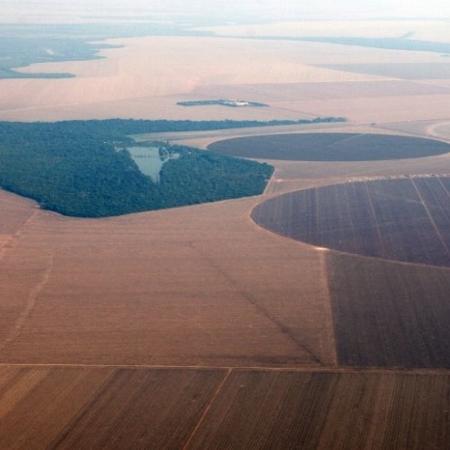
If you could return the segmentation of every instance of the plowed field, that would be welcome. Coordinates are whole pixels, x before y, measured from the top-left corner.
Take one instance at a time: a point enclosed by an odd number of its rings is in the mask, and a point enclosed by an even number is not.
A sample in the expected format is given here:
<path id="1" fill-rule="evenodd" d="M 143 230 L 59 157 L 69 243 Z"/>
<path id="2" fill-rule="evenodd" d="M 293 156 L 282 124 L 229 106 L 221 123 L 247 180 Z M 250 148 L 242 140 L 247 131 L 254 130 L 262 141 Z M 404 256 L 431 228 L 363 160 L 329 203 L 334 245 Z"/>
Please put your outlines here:
<path id="1" fill-rule="evenodd" d="M 390 448 L 420 450 L 426 448 L 445 449 L 449 439 L 450 424 L 448 415 L 449 375 L 441 373 L 398 373 L 317 371 L 169 369 L 79 367 L 25 367 L 2 366 L 0 370 L 0 440 L 2 449 L 152 449 L 281 449 L 381 449 Z"/>

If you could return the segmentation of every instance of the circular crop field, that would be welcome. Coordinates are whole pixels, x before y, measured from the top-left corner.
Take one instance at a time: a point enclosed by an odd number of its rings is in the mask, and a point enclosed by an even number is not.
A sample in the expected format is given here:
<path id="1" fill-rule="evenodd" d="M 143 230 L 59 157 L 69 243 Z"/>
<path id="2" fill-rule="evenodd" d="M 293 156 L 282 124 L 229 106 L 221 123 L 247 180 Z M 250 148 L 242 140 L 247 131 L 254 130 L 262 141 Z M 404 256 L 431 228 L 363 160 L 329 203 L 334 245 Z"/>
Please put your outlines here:
<path id="1" fill-rule="evenodd" d="M 317 246 L 345 252 L 400 261 L 450 267 L 450 177 L 424 176 L 348 183 L 294 192 L 270 199 L 257 206 L 252 213 L 253 220 L 261 226 L 276 233 Z"/>
<path id="2" fill-rule="evenodd" d="M 306 134 L 282 134 L 255 136 L 236 138 L 219 141 L 209 145 L 208 149 L 215 152 L 239 157 L 278 160 L 315 161 L 362 161 L 416 158 L 450 153 L 450 144 L 436 140 L 392 135 L 372 134 L 328 133 L 308 133 Z"/>

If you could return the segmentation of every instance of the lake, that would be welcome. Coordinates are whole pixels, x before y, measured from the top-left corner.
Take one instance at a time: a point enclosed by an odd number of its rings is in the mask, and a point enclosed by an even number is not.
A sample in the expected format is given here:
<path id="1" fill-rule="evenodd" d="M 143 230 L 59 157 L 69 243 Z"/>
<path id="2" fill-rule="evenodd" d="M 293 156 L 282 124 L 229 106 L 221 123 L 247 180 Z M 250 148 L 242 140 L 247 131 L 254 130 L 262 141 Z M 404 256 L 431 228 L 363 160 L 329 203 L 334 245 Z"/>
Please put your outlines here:
<path id="1" fill-rule="evenodd" d="M 161 156 L 159 147 L 155 146 L 150 146 L 146 147 L 142 146 L 136 146 L 132 147 L 128 147 L 127 149 L 141 172 L 145 175 L 149 176 L 155 183 L 159 183 L 160 179 L 160 173 L 163 166 L 168 160 L 178 158 L 179 154 L 175 153 L 173 154 L 163 153 L 164 156 Z"/>

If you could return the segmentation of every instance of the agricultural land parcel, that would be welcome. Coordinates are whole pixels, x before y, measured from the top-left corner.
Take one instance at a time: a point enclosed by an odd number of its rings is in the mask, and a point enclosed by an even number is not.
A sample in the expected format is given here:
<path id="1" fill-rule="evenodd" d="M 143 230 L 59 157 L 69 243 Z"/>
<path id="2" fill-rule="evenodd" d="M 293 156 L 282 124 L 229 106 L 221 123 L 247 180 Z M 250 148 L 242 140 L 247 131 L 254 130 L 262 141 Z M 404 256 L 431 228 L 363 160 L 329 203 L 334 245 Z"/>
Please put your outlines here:
<path id="1" fill-rule="evenodd" d="M 306 448 L 359 448 L 448 448 L 448 354 L 443 323 L 447 323 L 448 270 L 338 253 L 291 240 L 259 228 L 249 216 L 255 206 L 275 194 L 379 176 L 450 173 L 450 158 L 446 155 L 385 162 L 335 162 L 271 161 L 277 169 L 265 196 L 100 220 L 71 219 L 37 209 L 34 203 L 1 191 L 0 196 L 0 302 L 2 313 L 0 320 L 0 438 L 12 448 L 126 446 L 151 445 L 195 448 L 257 447 L 285 447 L 296 441 Z M 247 87 L 252 101 L 266 100 L 254 94 L 261 88 L 271 99 L 275 118 L 328 113 L 333 110 L 365 125 L 329 126 L 336 131 L 377 131 L 365 122 L 395 122 L 394 128 L 409 127 L 404 134 L 425 134 L 417 120 L 448 121 L 448 85 L 444 82 L 389 79 L 314 68 L 300 69 L 306 60 L 319 63 L 334 53 L 337 63 L 394 61 L 436 62 L 438 55 L 348 49 L 330 44 L 305 43 L 271 44 L 248 41 L 248 50 L 237 40 L 223 43 L 259 55 L 246 74 L 234 75 L 236 66 L 229 62 L 229 72 L 175 82 L 178 72 L 167 84 L 170 89 L 157 97 L 154 81 L 143 75 L 150 65 L 141 56 L 154 50 L 155 58 L 171 46 L 174 57 L 186 50 L 177 38 L 151 38 L 129 41 L 129 49 L 115 49 L 108 60 L 73 64 L 87 72 L 71 80 L 6 80 L 1 91 L 2 117 L 27 120 L 135 114 L 139 117 L 178 116 L 172 100 L 217 89 L 217 97 L 240 97 Z M 263 71 L 258 84 L 246 85 L 258 71 L 272 44 L 290 62 L 295 52 L 309 55 L 278 85 L 279 73 Z M 338 98 L 305 99 L 322 86 L 327 93 L 342 88 Z M 223 110 L 194 110 L 189 118 L 222 116 Z M 132 74 L 132 58 L 143 60 L 140 72 Z M 262 111 L 228 111 L 224 114 L 253 115 Z M 28 414 L 39 406 L 47 406 L 41 414 Z M 349 81 L 357 81 L 355 98 Z M 198 53 L 193 41 L 189 56 Z M 29 102 L 16 95 L 18 88 Z M 371 94 L 365 98 L 364 85 Z"/>

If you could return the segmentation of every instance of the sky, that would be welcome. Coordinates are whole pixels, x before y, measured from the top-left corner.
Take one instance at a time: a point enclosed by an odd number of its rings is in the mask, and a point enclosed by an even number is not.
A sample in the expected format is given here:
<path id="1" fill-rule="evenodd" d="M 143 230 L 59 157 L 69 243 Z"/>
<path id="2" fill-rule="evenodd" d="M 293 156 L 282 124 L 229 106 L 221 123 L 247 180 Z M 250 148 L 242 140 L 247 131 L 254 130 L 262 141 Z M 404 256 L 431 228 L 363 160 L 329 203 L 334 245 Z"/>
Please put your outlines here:
<path id="1" fill-rule="evenodd" d="M 337 19 L 410 18 L 450 18 L 450 1 L 446 0 L 321 0 L 314 1 L 306 0 L 188 0 L 12 0 L 0 0 L 0 10 L 4 15 L 6 11 L 17 13 L 24 17 L 28 14 L 32 15 L 47 10 L 54 12 L 94 14 L 121 14 L 128 15 L 148 13 L 156 13 L 219 17 L 230 19 L 254 18 L 275 19 Z"/>

